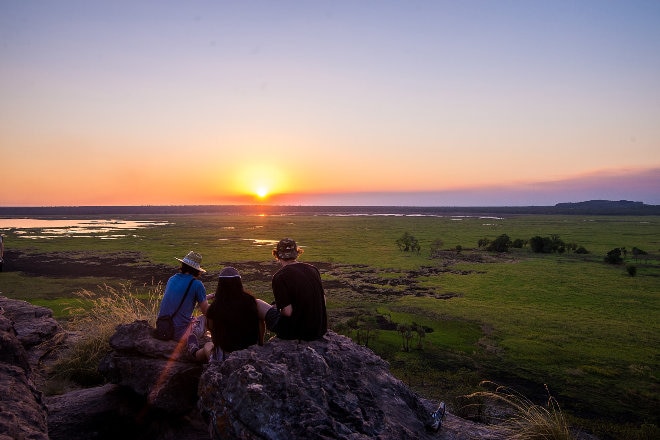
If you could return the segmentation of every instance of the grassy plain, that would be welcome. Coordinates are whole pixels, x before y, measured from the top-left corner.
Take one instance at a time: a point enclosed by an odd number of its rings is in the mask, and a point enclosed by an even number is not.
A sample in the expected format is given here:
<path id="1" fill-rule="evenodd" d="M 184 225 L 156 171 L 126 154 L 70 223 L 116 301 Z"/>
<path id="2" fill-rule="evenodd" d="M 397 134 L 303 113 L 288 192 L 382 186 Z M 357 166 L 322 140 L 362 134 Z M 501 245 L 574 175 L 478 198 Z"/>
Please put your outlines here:
<path id="1" fill-rule="evenodd" d="M 564 409 L 597 431 L 603 438 L 631 438 L 621 426 L 645 429 L 658 424 L 660 341 L 658 320 L 660 305 L 660 217 L 520 215 L 503 218 L 396 216 L 313 216 L 205 215 L 153 216 L 132 219 L 167 221 L 167 225 L 139 230 L 124 238 L 113 240 L 67 237 L 44 240 L 27 240 L 6 232 L 6 247 L 26 253 L 75 253 L 90 255 L 138 251 L 147 263 L 177 267 L 175 258 L 193 249 L 201 253 L 209 275 L 204 279 L 208 291 L 216 289 L 214 275 L 228 263 L 246 271 L 257 263 L 272 274 L 276 268 L 269 253 L 275 241 L 286 236 L 294 237 L 305 251 L 300 260 L 333 265 L 333 271 L 324 271 L 331 325 L 341 328 L 352 316 L 379 316 L 392 323 L 416 323 L 432 329 L 422 339 L 422 348 L 403 352 L 401 334 L 394 329 L 374 329 L 368 346 L 390 362 L 393 373 L 429 398 L 448 400 L 456 413 L 460 411 L 460 395 L 472 392 L 479 381 L 487 379 L 510 385 L 540 402 L 545 398 L 545 383 Z M 17 272 L 1 273 L 0 293 L 50 307 L 62 318 L 74 291 L 113 280 L 99 279 L 29 277 Z M 534 254 L 526 246 L 498 256 L 476 248 L 480 238 L 494 239 L 502 234 L 526 240 L 534 236 L 558 235 L 564 242 L 586 247 L 590 254 Z M 617 246 L 628 249 L 626 263 L 637 266 L 637 276 L 630 277 L 623 266 L 603 263 L 605 254 Z M 421 244 L 421 253 L 401 252 L 394 242 L 407 231 Z M 271 300 L 268 278 L 254 277 L 248 287 L 260 298 Z M 443 241 L 443 258 L 430 258 L 429 249 L 435 240 Z M 650 253 L 644 260 L 634 261 L 630 252 L 634 246 Z"/>

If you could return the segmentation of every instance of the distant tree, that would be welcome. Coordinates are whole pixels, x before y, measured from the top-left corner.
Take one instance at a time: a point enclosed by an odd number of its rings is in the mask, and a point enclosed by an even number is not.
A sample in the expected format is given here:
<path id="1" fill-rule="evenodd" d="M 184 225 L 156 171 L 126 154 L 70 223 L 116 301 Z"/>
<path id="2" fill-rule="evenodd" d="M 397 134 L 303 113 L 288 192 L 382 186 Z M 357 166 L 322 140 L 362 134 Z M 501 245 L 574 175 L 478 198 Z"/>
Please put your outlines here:
<path id="1" fill-rule="evenodd" d="M 530 247 L 534 253 L 549 253 L 550 251 L 549 246 L 546 246 L 546 241 L 543 237 L 539 236 L 535 236 L 529 239 L 529 243 Z M 547 240 L 548 245 L 550 240 Z"/>
<path id="2" fill-rule="evenodd" d="M 560 239 L 559 235 L 555 234 L 550 235 L 552 250 L 554 252 L 560 253 L 564 253 L 566 251 L 566 247 L 564 242 Z"/>
<path id="3" fill-rule="evenodd" d="M 512 245 L 510 245 L 514 248 L 523 248 L 527 243 L 527 241 L 518 238 L 518 239 L 513 240 Z"/>
<path id="4" fill-rule="evenodd" d="M 377 330 L 377 325 L 376 318 L 373 316 L 368 314 L 364 314 L 360 312 L 351 318 L 345 323 L 350 332 L 350 336 L 354 335 L 357 344 L 362 344 L 368 347 L 370 340 L 375 337 Z"/>
<path id="5" fill-rule="evenodd" d="M 637 271 L 637 267 L 633 265 L 627 265 L 626 268 L 626 270 L 629 275 L 629 276 L 633 277 L 636 275 Z"/>
<path id="6" fill-rule="evenodd" d="M 489 245 L 490 241 L 491 240 L 487 238 L 483 238 L 478 241 L 478 246 L 479 248 L 483 248 Z"/>
<path id="7" fill-rule="evenodd" d="M 640 256 L 645 256 L 649 254 L 647 252 L 636 247 L 633 247 L 632 250 L 633 259 L 638 260 Z"/>
<path id="8" fill-rule="evenodd" d="M 400 238 L 395 241 L 399 249 L 400 250 L 406 252 L 416 252 L 418 255 L 421 249 L 421 248 L 417 239 L 409 233 L 405 232 Z"/>
<path id="9" fill-rule="evenodd" d="M 529 245 L 533 252 L 538 253 L 552 253 L 554 252 L 561 253 L 565 252 L 566 248 L 564 242 L 560 239 L 558 235 L 554 234 L 549 237 L 533 236 L 529 241 Z"/>
<path id="10" fill-rule="evenodd" d="M 494 240 L 487 246 L 486 250 L 493 252 L 503 253 L 508 252 L 511 241 L 508 235 L 502 234 Z"/>
<path id="11" fill-rule="evenodd" d="M 462 246 L 460 245 L 456 245 L 455 249 L 457 253 L 460 253 L 462 250 Z"/>
<path id="12" fill-rule="evenodd" d="M 576 254 L 587 254 L 590 252 L 587 249 L 582 246 L 579 246 L 575 251 Z"/>
<path id="13" fill-rule="evenodd" d="M 609 251 L 608 251 L 604 259 L 605 262 L 611 264 L 619 264 L 623 262 L 623 258 L 621 256 L 622 252 L 620 248 L 615 248 Z"/>
<path id="14" fill-rule="evenodd" d="M 410 351 L 409 344 L 410 340 L 412 337 L 412 331 L 411 326 L 404 324 L 400 324 L 397 326 L 397 330 L 401 335 L 403 348 L 402 346 L 403 351 L 407 352 Z"/>
<path id="15" fill-rule="evenodd" d="M 417 348 L 421 350 L 423 350 L 423 340 L 425 337 L 426 331 L 424 327 L 414 322 L 413 321 L 412 327 L 413 331 L 417 334 L 418 339 L 417 340 Z"/>

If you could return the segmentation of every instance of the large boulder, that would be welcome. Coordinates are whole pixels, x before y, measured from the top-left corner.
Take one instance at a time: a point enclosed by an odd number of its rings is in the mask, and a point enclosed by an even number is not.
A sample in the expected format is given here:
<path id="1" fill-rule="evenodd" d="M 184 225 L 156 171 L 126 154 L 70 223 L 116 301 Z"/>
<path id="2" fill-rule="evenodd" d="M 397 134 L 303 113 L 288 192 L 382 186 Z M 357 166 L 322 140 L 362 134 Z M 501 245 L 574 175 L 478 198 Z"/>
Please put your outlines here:
<path id="1" fill-rule="evenodd" d="M 32 379 L 32 369 L 29 363 L 29 356 L 24 345 L 19 337 L 16 327 L 26 328 L 20 324 L 24 317 L 20 314 L 14 314 L 13 311 L 18 308 L 24 310 L 27 303 L 14 301 L 0 296 L 0 439 L 20 439 L 35 440 L 48 439 L 47 410 L 42 398 L 42 394 L 38 391 Z"/>
<path id="2" fill-rule="evenodd" d="M 440 434 L 428 430 L 430 415 L 437 405 L 420 398 L 403 383 L 390 374 L 387 363 L 367 348 L 357 345 L 350 339 L 329 331 L 320 341 L 304 342 L 273 339 L 262 347 L 256 346 L 230 354 L 222 364 L 210 364 L 202 376 L 199 383 L 200 410 L 207 420 L 214 439 L 352 439 L 438 439 Z M 475 437 L 460 430 L 443 428 L 442 437 L 446 439 L 498 438 L 489 431 L 470 424 Z"/>
<path id="3" fill-rule="evenodd" d="M 147 321 L 136 321 L 129 324 L 119 325 L 109 342 L 112 350 L 100 363 L 99 370 L 110 382 L 130 389 L 138 395 L 143 397 L 151 408 L 178 415 L 183 415 L 196 408 L 198 383 L 202 370 L 202 365 L 192 360 L 187 356 L 184 342 L 179 342 L 158 340 L 153 337 L 153 329 Z"/>
<path id="4" fill-rule="evenodd" d="M 49 410 L 48 425 L 50 440 L 106 440 L 125 439 L 158 440 L 164 439 L 193 440 L 208 438 L 206 425 L 198 414 L 191 414 L 185 417 L 177 418 L 170 417 L 166 414 L 146 408 L 144 400 L 127 388 L 112 384 L 107 384 L 102 386 L 75 390 L 62 395 L 47 397 L 46 401 Z"/>
<path id="5" fill-rule="evenodd" d="M 154 421 L 158 416 L 175 424 L 185 420 L 201 422 L 200 412 L 213 439 L 303 439 L 307 438 L 370 439 L 437 439 L 454 440 L 501 439 L 491 429 L 447 414 L 440 433 L 428 431 L 427 426 L 431 421 L 430 414 L 439 404 L 421 399 L 402 382 L 390 374 L 387 363 L 367 348 L 356 344 L 350 339 L 330 331 L 319 341 L 305 342 L 272 339 L 263 346 L 256 346 L 229 354 L 224 362 L 202 365 L 189 359 L 182 344 L 157 340 L 152 336 L 153 328 L 145 320 L 119 326 L 109 342 L 113 350 L 101 363 L 99 369 L 110 381 L 119 386 L 109 395 L 116 396 L 119 391 L 130 393 L 117 402 L 124 408 L 143 402 L 144 407 L 139 414 L 148 414 Z M 146 434 L 155 432 L 153 427 L 136 426 L 143 438 L 160 438 Z M 66 416 L 62 418 L 56 432 L 64 432 Z M 200 435 L 198 427 L 186 430 L 189 435 Z M 127 406 L 131 395 L 140 398 Z M 176 425 L 166 428 L 171 432 L 177 431 Z"/>
<path id="6" fill-rule="evenodd" d="M 52 310 L 41 306 L 36 306 L 24 301 L 11 299 L 4 297 L 0 297 L 0 308 L 4 309 L 5 313 L 13 321 L 13 325 L 17 336 L 23 346 L 27 349 L 37 346 L 52 338 L 57 334 L 62 332 L 62 328 L 52 315 Z"/>

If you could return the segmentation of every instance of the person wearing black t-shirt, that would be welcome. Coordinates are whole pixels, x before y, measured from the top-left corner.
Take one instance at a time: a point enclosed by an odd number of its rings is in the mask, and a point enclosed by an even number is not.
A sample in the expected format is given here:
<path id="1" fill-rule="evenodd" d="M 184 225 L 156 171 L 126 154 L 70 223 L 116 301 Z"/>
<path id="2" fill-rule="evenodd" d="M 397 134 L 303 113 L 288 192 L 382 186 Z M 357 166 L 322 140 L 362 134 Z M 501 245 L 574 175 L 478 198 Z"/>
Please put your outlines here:
<path id="1" fill-rule="evenodd" d="M 282 266 L 272 277 L 272 287 L 276 305 L 271 306 L 262 300 L 258 300 L 259 316 L 266 320 L 266 327 L 271 331 L 275 332 L 278 338 L 287 339 L 313 340 L 322 338 L 327 331 L 327 315 L 325 301 L 325 294 L 322 284 L 319 270 L 313 265 L 297 261 L 298 256 L 302 253 L 302 249 L 298 248 L 295 241 L 289 238 L 283 238 L 273 251 L 273 255 Z"/>

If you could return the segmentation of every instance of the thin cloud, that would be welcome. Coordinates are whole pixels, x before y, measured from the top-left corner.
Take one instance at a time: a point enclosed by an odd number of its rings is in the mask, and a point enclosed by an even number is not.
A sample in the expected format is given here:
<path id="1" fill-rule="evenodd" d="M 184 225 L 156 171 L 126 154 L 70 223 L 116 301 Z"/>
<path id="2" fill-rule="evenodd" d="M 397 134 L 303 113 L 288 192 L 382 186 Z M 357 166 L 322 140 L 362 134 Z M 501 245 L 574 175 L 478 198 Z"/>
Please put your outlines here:
<path id="1" fill-rule="evenodd" d="M 455 189 L 447 191 L 363 192 L 313 194 L 295 193 L 274 195 L 270 200 L 271 204 L 290 205 L 367 206 L 550 206 L 564 202 L 577 202 L 589 200 L 623 200 L 640 201 L 651 205 L 660 204 L 660 168 L 639 169 L 604 170 L 558 180 L 519 183 L 514 185 L 498 185 Z"/>

